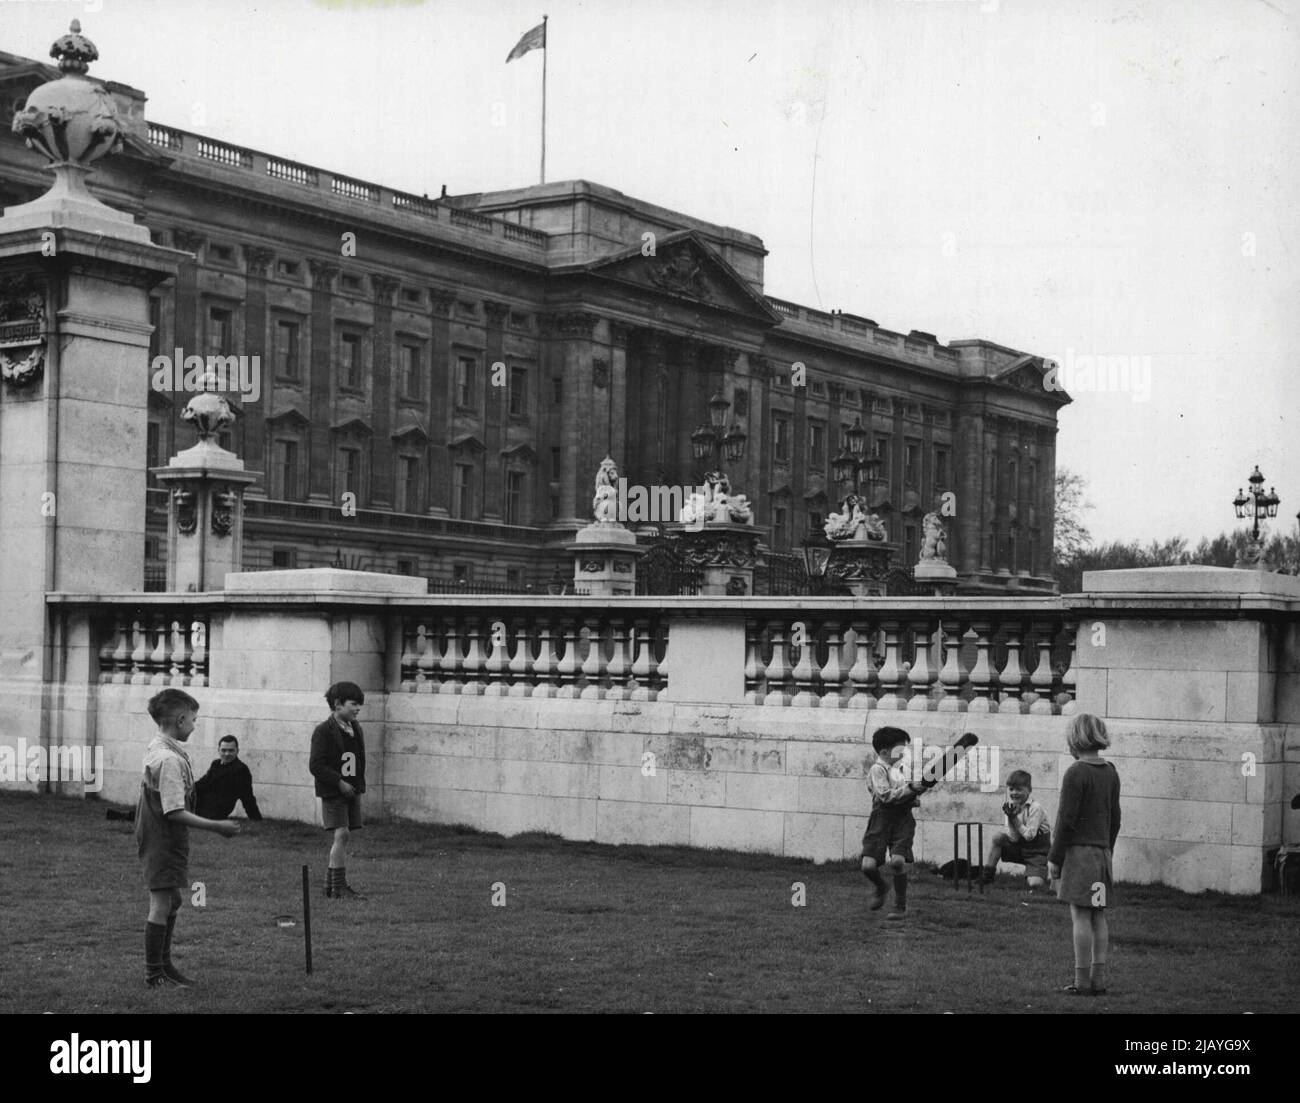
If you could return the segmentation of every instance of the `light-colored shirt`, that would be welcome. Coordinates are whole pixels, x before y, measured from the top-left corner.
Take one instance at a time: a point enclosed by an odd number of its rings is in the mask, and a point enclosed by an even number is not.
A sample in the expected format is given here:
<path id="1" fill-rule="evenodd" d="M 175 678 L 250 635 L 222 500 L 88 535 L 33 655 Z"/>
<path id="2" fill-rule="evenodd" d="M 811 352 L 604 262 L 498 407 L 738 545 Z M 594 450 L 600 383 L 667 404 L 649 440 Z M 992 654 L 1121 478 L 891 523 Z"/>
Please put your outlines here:
<path id="1" fill-rule="evenodd" d="M 146 786 L 159 794 L 163 814 L 185 810 L 189 805 L 188 799 L 194 788 L 194 781 L 191 763 L 182 744 L 160 733 L 148 744 L 143 761 L 143 779 Z"/>
<path id="2" fill-rule="evenodd" d="M 1031 842 L 1050 831 L 1045 810 L 1040 803 L 1029 798 L 1014 817 L 1006 816 L 1006 827 L 1025 841 Z"/>
<path id="3" fill-rule="evenodd" d="M 869 788 L 875 802 L 890 804 L 909 800 L 916 795 L 910 790 L 908 770 L 905 764 L 900 763 L 890 767 L 882 761 L 876 761 L 869 769 L 867 779 Z"/>

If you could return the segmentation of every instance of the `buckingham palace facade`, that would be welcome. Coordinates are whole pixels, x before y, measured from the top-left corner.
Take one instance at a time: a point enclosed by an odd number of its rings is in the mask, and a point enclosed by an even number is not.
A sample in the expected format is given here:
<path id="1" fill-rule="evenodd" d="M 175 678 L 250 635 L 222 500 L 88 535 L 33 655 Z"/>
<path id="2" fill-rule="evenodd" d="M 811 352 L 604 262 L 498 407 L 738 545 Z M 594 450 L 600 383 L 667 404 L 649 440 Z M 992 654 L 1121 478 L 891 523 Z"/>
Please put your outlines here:
<path id="1" fill-rule="evenodd" d="M 984 340 L 939 342 L 929 332 L 891 332 L 865 316 L 811 309 L 764 294 L 765 247 L 756 235 L 710 223 L 580 180 L 480 194 L 417 196 L 146 120 L 143 92 L 104 80 L 130 132 L 123 151 L 98 163 L 91 190 L 150 229 L 154 241 L 193 255 L 153 296 L 151 355 L 257 356 L 259 387 L 235 398 L 238 417 L 225 444 L 263 477 L 246 495 L 244 567 L 347 566 L 512 587 L 541 586 L 557 567 L 572 569 L 564 547 L 591 517 L 592 476 L 608 453 L 630 485 L 685 486 L 701 482 L 690 434 L 709 419 L 708 400 L 720 392 L 748 442 L 742 460 L 726 465 L 733 488 L 751 500 L 767 550 L 793 553 L 843 497 L 830 468 L 855 421 L 866 429 L 875 466 L 863 489 L 904 566 L 917 560 L 922 517 L 950 493 L 949 554 L 963 592 L 1051 591 L 1056 414 L 1069 397 L 1043 387 L 1044 359 Z M 181 414 L 189 395 L 155 387 L 143 362 L 140 385 L 149 391 L 148 464 L 158 466 L 194 439 Z M 5 127 L 0 135 L 0 205 L 26 203 L 50 186 L 42 161 Z M 0 109 L 9 120 L 33 88 L 59 74 L 44 63 L 0 52 Z M 165 552 L 165 496 L 152 486 L 143 570 L 157 574 Z"/>

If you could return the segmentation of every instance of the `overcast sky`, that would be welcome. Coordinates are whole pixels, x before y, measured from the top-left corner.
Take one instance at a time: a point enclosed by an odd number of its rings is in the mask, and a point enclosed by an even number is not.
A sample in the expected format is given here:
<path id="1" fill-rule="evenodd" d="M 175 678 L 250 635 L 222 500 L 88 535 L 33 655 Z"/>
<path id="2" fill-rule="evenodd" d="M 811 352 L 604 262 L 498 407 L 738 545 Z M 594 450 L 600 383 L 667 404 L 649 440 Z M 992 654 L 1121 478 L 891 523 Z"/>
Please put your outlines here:
<path id="1" fill-rule="evenodd" d="M 547 179 L 588 178 L 658 204 L 758 234 L 767 245 L 767 293 L 813 306 L 865 315 L 894 330 L 930 330 L 942 341 L 979 337 L 1053 358 L 1073 369 L 1074 404 L 1062 412 L 1057 461 L 1087 478 L 1096 539 L 1198 538 L 1234 526 L 1231 498 L 1257 462 L 1282 499 L 1279 521 L 1293 527 L 1300 504 L 1300 375 L 1294 362 L 1300 331 L 1299 40 L 1296 0 L 856 0 L 670 0 L 664 3 L 562 0 L 268 0 L 0 0 L 0 49 L 40 58 L 74 16 L 102 52 L 92 72 L 145 90 L 151 119 L 418 193 L 516 187 L 538 181 L 541 52 L 504 64 L 517 39 L 549 13 Z M 1128 391 L 1089 389 L 1080 371 L 1092 356 L 1129 356 Z"/>

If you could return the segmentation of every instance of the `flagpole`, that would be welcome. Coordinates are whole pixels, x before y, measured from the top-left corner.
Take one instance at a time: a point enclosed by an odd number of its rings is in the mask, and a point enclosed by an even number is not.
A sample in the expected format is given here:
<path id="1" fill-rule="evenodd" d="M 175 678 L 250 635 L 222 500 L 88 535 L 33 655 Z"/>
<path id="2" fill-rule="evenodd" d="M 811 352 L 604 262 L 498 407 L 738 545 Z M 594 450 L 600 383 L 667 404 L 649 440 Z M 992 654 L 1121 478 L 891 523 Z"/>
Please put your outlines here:
<path id="1" fill-rule="evenodd" d="M 546 83 L 548 46 L 547 33 L 547 22 L 548 16 L 544 15 L 543 20 L 543 44 L 542 114 L 541 127 L 541 162 L 540 183 L 545 184 L 546 144 Z"/>

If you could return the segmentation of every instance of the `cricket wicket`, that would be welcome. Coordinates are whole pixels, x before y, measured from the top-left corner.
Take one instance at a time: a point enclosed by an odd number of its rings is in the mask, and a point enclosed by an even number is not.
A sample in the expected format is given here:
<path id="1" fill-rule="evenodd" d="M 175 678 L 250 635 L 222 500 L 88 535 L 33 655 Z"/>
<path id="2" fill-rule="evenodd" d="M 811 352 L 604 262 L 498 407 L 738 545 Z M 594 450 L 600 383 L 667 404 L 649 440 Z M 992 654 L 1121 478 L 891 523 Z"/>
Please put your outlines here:
<path id="1" fill-rule="evenodd" d="M 981 873 L 984 851 L 983 822 L 963 821 L 954 824 L 953 839 L 953 870 L 954 890 L 960 890 L 959 858 L 959 830 L 965 828 L 965 852 L 968 870 L 966 877 L 968 893 L 972 891 L 972 880 L 978 882 L 981 894 L 985 891 Z M 978 830 L 978 849 L 973 858 L 971 853 L 972 827 Z"/>

